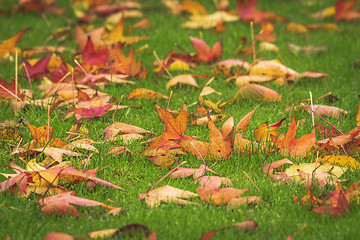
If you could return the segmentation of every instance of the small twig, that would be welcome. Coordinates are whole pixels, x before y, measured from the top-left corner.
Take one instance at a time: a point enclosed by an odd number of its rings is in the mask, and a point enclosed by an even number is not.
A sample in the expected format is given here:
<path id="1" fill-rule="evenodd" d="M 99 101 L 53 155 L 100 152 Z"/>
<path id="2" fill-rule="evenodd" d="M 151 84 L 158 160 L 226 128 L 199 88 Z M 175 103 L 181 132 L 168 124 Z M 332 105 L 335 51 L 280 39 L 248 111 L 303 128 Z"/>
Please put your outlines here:
<path id="1" fill-rule="evenodd" d="M 313 127 L 315 127 L 314 112 L 313 103 L 311 90 L 309 93 L 310 97 L 310 101 L 312 112 L 312 119 Z"/>
<path id="2" fill-rule="evenodd" d="M 157 181 L 151 186 L 150 186 L 146 192 L 146 195 L 148 195 L 148 194 L 151 189 L 152 188 L 164 179 L 169 175 L 176 170 L 181 166 L 187 162 L 185 161 L 184 161 L 178 165 L 170 171 Z"/>
<path id="3" fill-rule="evenodd" d="M 191 143 L 199 155 L 203 162 L 206 167 L 207 167 L 206 163 L 203 157 L 196 147 L 193 143 L 192 141 Z"/>
<path id="4" fill-rule="evenodd" d="M 15 56 L 15 95 L 17 95 L 18 89 L 18 66 L 17 67 L 18 63 L 18 52 L 16 49 Z"/>
<path id="5" fill-rule="evenodd" d="M 153 53 L 156 59 L 158 60 L 162 67 L 166 72 L 170 78 L 174 78 L 173 77 L 172 75 L 164 65 L 163 61 L 160 60 L 156 52 L 154 50 Z"/>
<path id="6" fill-rule="evenodd" d="M 115 115 L 117 111 L 118 107 L 120 104 L 122 100 L 124 95 L 123 94 L 118 102 L 118 105 L 117 103 L 116 108 L 112 116 L 112 122 L 115 123 L 114 118 Z"/>
<path id="7" fill-rule="evenodd" d="M 294 234 L 290 234 L 287 238 L 288 239 L 292 239 L 297 235 L 303 230 L 307 227 L 307 224 L 305 224 L 301 226 Z"/>
<path id="8" fill-rule="evenodd" d="M 2 88 L 11 95 L 20 101 L 23 102 L 19 97 L 7 89 L 1 84 L 0 85 L 1 89 Z"/>
<path id="9" fill-rule="evenodd" d="M 50 126 L 49 122 L 50 120 L 50 105 L 48 105 L 48 111 L 47 126 L 47 141 L 49 141 L 49 136 L 50 138 L 49 134 L 50 136 L 50 130 L 49 132 Z"/>
<path id="10" fill-rule="evenodd" d="M 84 72 L 86 76 L 89 76 L 91 74 L 88 74 L 85 70 L 75 58 L 74 60 L 75 64 Z"/>
<path id="11" fill-rule="evenodd" d="M 344 135 L 344 133 L 342 132 L 333 125 L 328 121 L 321 116 L 306 105 L 305 104 L 301 104 L 304 106 L 309 110 L 315 114 L 323 120 L 328 124 L 339 133 L 342 135 Z"/>
<path id="12" fill-rule="evenodd" d="M 252 183 L 257 189 L 259 193 L 260 196 L 261 194 L 261 192 L 259 188 L 252 180 L 245 171 L 242 171 L 246 176 Z"/>
<path id="13" fill-rule="evenodd" d="M 110 199 L 107 199 L 107 200 L 116 205 L 119 207 L 121 207 L 120 204 L 119 204 L 116 202 Z"/>
<path id="14" fill-rule="evenodd" d="M 26 66 L 24 62 L 23 65 L 23 67 L 25 71 L 27 77 L 30 85 L 30 89 L 32 92 L 32 81 L 31 80 Z"/>
<path id="15" fill-rule="evenodd" d="M 245 212 L 240 209 L 237 209 L 237 211 L 248 217 L 250 220 L 253 220 L 252 216 L 249 214 Z"/>
<path id="16" fill-rule="evenodd" d="M 342 132 L 329 122 L 317 113 L 311 109 L 306 105 L 302 104 L 304 106 L 309 110 L 315 114 L 327 123 L 334 129 L 339 133 L 342 135 L 344 135 L 344 133 Z M 345 155 L 348 156 L 348 155 L 343 145 L 340 145 Z"/>
<path id="17" fill-rule="evenodd" d="M 253 21 L 251 21 L 250 24 L 251 29 L 251 33 L 252 45 L 254 42 L 254 36 L 253 25 Z M 253 62 L 255 62 L 256 58 L 255 48 L 255 44 L 253 47 Z"/>
<path id="18" fill-rule="evenodd" d="M 321 99 L 322 98 L 323 98 L 331 94 L 331 92 L 329 92 L 325 94 L 324 95 L 319 97 L 314 100 L 314 102 Z"/>
<path id="19" fill-rule="evenodd" d="M 252 45 L 247 52 L 243 61 L 241 68 L 243 68 L 246 61 L 251 51 L 253 50 L 256 43 L 259 39 L 259 37 L 263 31 L 261 30 L 257 36 L 255 40 L 252 44 Z"/>
<path id="20" fill-rule="evenodd" d="M 90 159 L 93 154 L 94 153 L 91 153 L 85 162 L 84 167 L 83 165 L 83 170 L 81 171 L 85 172 L 85 169 L 90 160 Z"/>

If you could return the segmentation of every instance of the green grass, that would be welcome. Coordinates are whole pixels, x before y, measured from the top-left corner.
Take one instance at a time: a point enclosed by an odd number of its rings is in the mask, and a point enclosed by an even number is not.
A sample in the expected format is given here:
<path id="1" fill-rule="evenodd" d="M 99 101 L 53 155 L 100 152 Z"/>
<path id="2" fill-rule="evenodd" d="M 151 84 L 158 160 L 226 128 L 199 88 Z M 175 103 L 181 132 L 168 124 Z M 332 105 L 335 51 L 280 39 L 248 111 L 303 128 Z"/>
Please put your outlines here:
<path id="1" fill-rule="evenodd" d="M 140 153 L 146 147 L 139 140 L 128 146 L 135 154 L 111 157 L 106 154 L 115 144 L 103 141 L 102 131 L 112 123 L 111 112 L 104 116 L 82 122 L 90 130 L 90 138 L 97 142 L 98 154 L 94 153 L 90 168 L 109 166 L 96 175 L 124 188 L 127 192 L 101 186 L 90 192 L 84 184 L 69 187 L 79 196 L 107 203 L 108 198 L 120 204 L 127 212 L 114 216 L 102 217 L 104 210 L 99 208 L 75 207 L 85 215 L 80 218 L 64 216 L 45 217 L 37 203 L 38 197 L 33 195 L 26 199 L 18 199 L 8 192 L 0 193 L 0 203 L 20 209 L 20 211 L 0 206 L 0 240 L 8 235 L 13 239 L 43 239 L 49 232 L 62 232 L 77 236 L 83 236 L 92 231 L 110 228 L 118 228 L 131 223 L 142 223 L 157 233 L 159 239 L 199 239 L 201 234 L 217 228 L 223 228 L 234 223 L 249 220 L 247 216 L 236 210 L 228 211 L 225 206 L 202 204 L 200 199 L 195 199 L 201 206 L 179 206 L 175 204 L 163 204 L 151 211 L 143 201 L 137 199 L 138 194 L 144 192 L 155 182 L 167 173 L 169 169 L 160 169 Z M 329 118 L 332 123 L 345 133 L 356 126 L 355 118 L 358 104 L 360 69 L 352 64 L 359 60 L 360 44 L 358 38 L 360 31 L 357 22 L 336 23 L 342 30 L 338 32 L 315 31 L 305 35 L 286 32 L 286 22 L 275 23 L 276 44 L 280 49 L 279 53 L 287 66 L 299 72 L 314 71 L 329 73 L 331 77 L 309 80 L 303 79 L 289 87 L 268 86 L 283 95 L 280 103 L 262 102 L 251 122 L 245 138 L 253 140 L 253 130 L 265 122 L 274 123 L 287 116 L 280 130 L 284 133 L 291 119 L 285 109 L 288 102 L 308 98 L 310 90 L 315 98 L 330 92 L 341 100 L 332 104 L 320 99 L 319 104 L 331 105 L 347 110 L 349 114 L 341 120 Z M 239 208 L 259 223 L 253 234 L 240 232 L 230 229 L 217 233 L 214 239 L 284 239 L 306 224 L 306 228 L 297 235 L 294 239 L 356 239 L 359 235 L 357 221 L 360 217 L 360 207 L 355 204 L 345 216 L 336 218 L 326 215 L 317 215 L 292 200 L 292 194 L 302 196 L 307 192 L 302 185 L 278 185 L 272 181 L 261 171 L 267 153 L 259 153 L 251 155 L 233 153 L 229 160 L 217 162 L 213 169 L 222 176 L 232 179 L 235 188 L 250 188 L 248 195 L 258 195 L 257 190 L 241 171 L 246 172 L 261 190 L 261 196 L 267 200 L 255 206 Z M 145 81 L 135 80 L 137 85 L 107 86 L 103 91 L 119 99 L 121 95 L 127 95 L 132 89 L 144 87 L 169 95 L 170 91 L 164 88 L 168 80 L 165 73 L 159 79 L 152 70 L 155 59 L 153 50 L 163 59 L 174 47 L 175 42 L 189 52 L 194 52 L 188 36 L 201 37 L 211 46 L 220 38 L 224 41 L 222 59 L 236 58 L 243 59 L 243 55 L 232 56 L 235 49 L 241 44 L 240 39 L 243 35 L 250 41 L 250 25 L 243 22 L 226 23 L 227 31 L 221 34 L 208 30 L 191 30 L 178 27 L 185 21 L 186 16 L 172 16 L 159 1 L 144 1 L 143 14 L 151 20 L 151 29 L 133 31 L 132 35 L 150 35 L 152 39 L 134 44 L 135 49 L 148 43 L 148 49 L 136 55 L 137 61 L 142 61 L 148 73 Z M 0 40 L 7 39 L 24 28 L 31 27 L 18 44 L 21 49 L 44 45 L 47 37 L 56 29 L 66 25 L 69 18 L 75 26 L 76 20 L 67 0 L 57 4 L 66 8 L 65 16 L 46 15 L 46 19 L 35 13 L 0 14 Z M 293 22 L 305 24 L 327 22 L 334 22 L 333 18 L 317 21 L 310 19 L 308 15 L 331 5 L 336 1 L 313 1 L 314 5 L 306 5 L 307 1 L 259 1 L 257 8 L 274 12 L 289 18 Z M 142 109 L 119 110 L 115 116 L 115 121 L 128 123 L 153 131 L 158 135 L 163 132 L 163 125 L 154 108 L 152 100 L 128 100 L 124 98 L 121 104 L 142 107 Z M 47 109 L 29 106 L 15 116 L 8 102 L 0 102 L 0 121 L 24 119 L 32 125 L 39 126 L 47 124 Z M 208 79 L 198 79 L 199 89 L 187 86 L 175 87 L 169 109 L 179 109 L 184 102 L 193 103 Z M 61 118 L 67 108 L 61 107 L 50 113 L 50 125 L 54 127 L 54 136 L 65 139 L 66 133 L 75 122 L 73 118 L 65 121 Z M 286 49 L 286 42 L 302 45 L 329 45 L 329 52 L 309 57 L 293 54 Z M 225 113 L 234 116 L 236 123 L 260 102 L 247 100 L 238 102 L 225 108 Z M 235 84 L 224 84 L 225 76 L 217 76 L 211 86 L 223 94 L 214 100 L 228 100 L 238 91 Z M 197 187 L 190 179 L 179 180 L 167 178 L 156 186 L 168 185 L 195 192 Z M 2 61 L 0 65 L 0 77 L 11 82 L 15 73 L 14 62 Z M 71 38 L 62 43 L 51 40 L 48 45 L 64 45 L 70 49 L 62 56 L 70 63 L 76 49 L 75 38 Z M 311 116 L 304 112 L 296 112 L 297 119 L 305 119 L 305 124 L 299 127 L 297 137 L 311 131 Z M 0 149 L 0 165 L 8 165 L 10 159 L 23 166 L 21 161 L 10 156 L 10 146 L 2 145 Z M 197 127 L 189 125 L 186 134 L 200 136 L 202 140 L 208 141 L 208 131 L 206 127 Z M 190 73 L 212 76 L 213 66 L 204 65 L 197 68 L 191 68 Z M 193 156 L 179 156 L 179 162 L 187 161 L 186 167 L 198 167 L 201 162 Z M 360 179 L 360 173 L 345 173 L 345 178 L 349 179 L 345 186 Z M 277 59 L 276 53 L 258 52 L 257 59 Z M 29 142 L 32 138 L 26 126 L 22 125 L 19 130 L 24 137 L 24 142 Z M 283 159 L 279 153 L 273 153 L 268 156 L 265 163 Z M 21 71 L 19 83 L 22 88 L 29 88 L 29 83 Z M 0 9 L 10 9 L 13 5 L 11 0 L 0 4 Z M 215 10 L 211 0 L 204 4 L 210 13 Z M 134 24 L 136 20 L 126 20 L 126 26 Z M 167 100 L 158 100 L 159 105 L 166 106 Z M 104 24 L 103 19 L 97 19 L 96 26 Z M 195 112 L 195 106 L 188 108 L 189 112 Z M 35 88 L 35 96 L 40 97 L 40 92 Z M 0 172 L 12 172 L 3 167 Z M 66 158 L 77 162 L 81 159 Z M 259 26 L 255 26 L 255 32 L 259 32 Z M 173 72 L 174 75 L 188 72 Z M 317 157 L 309 156 L 305 161 Z M 326 191 L 334 189 L 326 186 Z M 292 159 L 296 162 L 305 160 Z M 6 180 L 0 176 L 0 181 Z"/>

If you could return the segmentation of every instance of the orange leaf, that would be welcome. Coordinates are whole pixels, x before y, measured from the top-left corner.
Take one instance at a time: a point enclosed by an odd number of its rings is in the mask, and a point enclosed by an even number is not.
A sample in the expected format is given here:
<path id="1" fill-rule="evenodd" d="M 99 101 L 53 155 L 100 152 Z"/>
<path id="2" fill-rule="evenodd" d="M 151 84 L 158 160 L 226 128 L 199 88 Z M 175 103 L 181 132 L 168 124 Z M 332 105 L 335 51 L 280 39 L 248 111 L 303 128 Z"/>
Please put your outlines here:
<path id="1" fill-rule="evenodd" d="M 22 36 L 30 29 L 28 28 L 22 30 L 10 38 L 1 42 L 0 45 L 0 61 L 8 54 L 12 52 L 14 49 L 16 45 L 22 37 Z"/>
<path id="2" fill-rule="evenodd" d="M 210 141 L 209 143 L 200 141 L 193 139 L 189 139 L 185 140 L 183 139 L 176 141 L 184 150 L 189 152 L 195 155 L 199 158 L 203 157 L 207 157 L 213 160 L 217 159 L 218 160 L 222 160 L 227 159 L 233 150 L 233 141 L 235 129 L 234 126 L 234 120 L 232 116 L 224 123 L 222 127 L 222 131 L 219 130 L 215 124 L 211 119 L 208 114 L 208 125 L 209 131 Z"/>
<path id="3" fill-rule="evenodd" d="M 221 56 L 222 52 L 222 41 L 220 40 L 215 43 L 211 49 L 202 39 L 196 38 L 190 36 L 191 41 L 194 48 L 198 53 L 196 56 L 195 60 L 202 63 L 210 63 L 215 61 Z"/>
<path id="4" fill-rule="evenodd" d="M 360 18 L 360 12 L 357 10 L 352 10 L 353 6 L 356 4 L 357 0 L 346 1 L 344 0 L 338 0 L 335 5 L 335 19 L 339 21 L 343 20 L 347 20 L 352 21 L 352 20 Z"/>
<path id="5" fill-rule="evenodd" d="M 158 92 L 155 92 L 155 91 L 143 88 L 138 88 L 140 89 L 135 89 L 130 92 L 127 97 L 129 99 L 163 99 L 167 99 L 168 97 Z"/>
<path id="6" fill-rule="evenodd" d="M 152 143 L 148 145 L 146 149 L 144 150 L 144 154 L 148 156 L 155 156 L 160 154 L 164 154 L 173 148 L 177 148 L 181 147 L 174 141 L 180 139 L 186 140 L 193 139 L 192 137 L 184 135 L 187 125 L 187 117 L 188 113 L 186 109 L 186 104 L 183 105 L 176 118 L 166 109 L 156 104 L 153 104 L 159 116 L 164 123 L 167 130 L 157 137 L 155 139 Z"/>
<path id="7" fill-rule="evenodd" d="M 294 114 L 290 125 L 287 132 L 284 137 L 283 139 L 278 138 L 278 139 L 274 138 L 273 141 L 274 141 L 276 146 L 280 148 L 280 152 L 283 154 L 289 154 L 292 156 L 300 156 L 304 157 L 310 153 L 310 149 L 313 147 L 316 142 L 315 135 L 315 131 L 314 127 L 312 131 L 310 134 L 306 134 L 301 137 L 297 139 L 295 139 L 297 128 L 296 123 L 295 116 Z"/>

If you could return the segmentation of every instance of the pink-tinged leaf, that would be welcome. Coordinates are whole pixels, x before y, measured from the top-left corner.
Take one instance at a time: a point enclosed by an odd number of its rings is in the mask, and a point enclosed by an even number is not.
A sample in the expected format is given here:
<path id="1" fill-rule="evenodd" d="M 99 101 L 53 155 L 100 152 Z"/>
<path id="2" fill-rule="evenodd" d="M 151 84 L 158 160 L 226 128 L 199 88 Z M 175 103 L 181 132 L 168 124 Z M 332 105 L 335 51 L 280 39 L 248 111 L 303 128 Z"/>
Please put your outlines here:
<path id="1" fill-rule="evenodd" d="M 231 102 L 241 100 L 251 99 L 252 100 L 276 101 L 281 101 L 281 95 L 275 91 L 266 87 L 260 85 L 254 84 L 249 84 L 240 88 L 231 101 Z"/>
<path id="2" fill-rule="evenodd" d="M 68 202 L 64 201 L 57 201 L 45 205 L 41 210 L 42 213 L 47 216 L 60 215 L 70 215 L 76 217 L 80 217 L 83 215 L 79 213 L 74 206 L 70 205 Z"/>
<path id="3" fill-rule="evenodd" d="M 94 45 L 92 41 L 90 36 L 89 35 L 86 45 L 82 54 L 82 60 L 84 64 L 95 65 L 104 65 L 108 63 L 109 61 L 109 50 L 105 48 L 104 49 L 96 50 L 95 51 Z"/>
<path id="4" fill-rule="evenodd" d="M 208 167 L 203 164 L 202 163 L 198 169 L 190 168 L 186 168 L 180 167 L 170 175 L 170 178 L 184 178 L 193 175 L 194 179 L 196 179 L 204 175 L 205 172 L 208 171 L 218 175 L 217 173 L 212 170 Z"/>
<path id="5" fill-rule="evenodd" d="M 260 202 L 261 200 L 261 198 L 257 196 L 251 196 L 247 197 L 240 197 L 231 199 L 228 203 L 227 208 L 227 209 L 238 208 L 243 205 L 248 204 L 246 205 L 252 204 L 256 204 Z"/>
<path id="6" fill-rule="evenodd" d="M 194 48 L 198 53 L 198 55 L 196 55 L 196 59 L 198 62 L 205 63 L 210 63 L 215 61 L 221 56 L 222 52 L 222 45 L 221 40 L 220 40 L 214 44 L 212 48 L 209 47 L 202 39 L 196 38 L 190 36 L 191 41 Z"/>
<path id="7" fill-rule="evenodd" d="M 0 78 L 0 99 L 4 98 L 7 99 L 13 99 L 15 98 L 24 99 L 25 95 L 22 92 L 19 85 L 15 83 L 17 82 L 14 80 L 10 83 L 9 83 L 5 80 Z M 16 94 L 16 90 L 17 88 L 17 92 Z"/>
<path id="8" fill-rule="evenodd" d="M 358 1 L 356 0 L 352 0 L 348 1 L 342 0 L 338 0 L 335 5 L 335 19 L 339 21 L 344 20 L 352 21 L 353 20 L 360 18 L 360 13 L 358 9 L 352 9 L 356 3 Z"/>
<path id="9" fill-rule="evenodd" d="M 250 220 L 252 221 L 239 222 L 223 228 L 213 230 L 209 232 L 202 234 L 201 239 L 202 240 L 210 240 L 217 232 L 225 230 L 225 229 L 234 228 L 240 231 L 247 231 L 251 233 L 253 232 L 258 225 L 256 221 Z"/>
<path id="10" fill-rule="evenodd" d="M 286 158 L 281 160 L 280 160 L 269 163 L 264 165 L 263 169 L 261 170 L 268 176 L 274 175 L 273 174 L 274 167 L 275 168 L 279 168 L 283 166 L 285 164 L 295 164 L 288 159 Z"/>
<path id="11" fill-rule="evenodd" d="M 44 239 L 45 240 L 73 240 L 76 239 L 72 236 L 71 235 L 59 232 L 52 232 L 48 234 Z"/>
<path id="12" fill-rule="evenodd" d="M 78 121 L 84 118 L 92 118 L 101 116 L 108 112 L 108 111 L 114 103 L 110 103 L 100 107 L 96 107 L 84 108 L 79 108 L 75 110 L 75 116 Z"/>
<path id="13" fill-rule="evenodd" d="M 29 75 L 30 78 L 35 79 L 36 79 L 46 74 L 46 70 L 52 56 L 51 54 L 37 61 L 33 66 L 25 59 L 23 59 L 23 64 L 24 62 L 26 70 Z"/>
<path id="14" fill-rule="evenodd" d="M 13 186 L 18 186 L 20 192 L 24 192 L 26 191 L 26 187 L 28 183 L 28 181 L 31 181 L 31 177 L 29 178 L 28 179 L 28 174 L 25 172 L 23 172 L 11 178 L 0 183 L 1 189 L 1 191 L 4 191 L 11 188 Z"/>
<path id="15" fill-rule="evenodd" d="M 124 190 L 123 188 L 116 186 L 116 185 L 96 177 L 93 177 L 88 174 L 81 172 L 75 169 L 69 167 L 63 168 L 59 168 L 54 167 L 43 171 L 53 172 L 52 173 L 59 175 L 60 179 L 64 179 L 73 178 L 77 179 L 78 178 L 86 180 L 90 180 L 102 185 L 115 188 L 122 190 Z"/>
<path id="16" fill-rule="evenodd" d="M 311 105 L 313 106 L 308 105 L 307 107 L 304 105 L 298 105 L 300 106 L 295 106 L 294 109 L 300 108 L 303 109 L 307 109 L 311 114 L 311 112 L 308 108 L 314 109 L 312 110 L 320 115 L 326 116 L 330 116 L 337 119 L 341 118 L 343 115 L 347 115 L 348 113 L 348 112 L 344 110 L 333 106 L 319 105 Z"/>

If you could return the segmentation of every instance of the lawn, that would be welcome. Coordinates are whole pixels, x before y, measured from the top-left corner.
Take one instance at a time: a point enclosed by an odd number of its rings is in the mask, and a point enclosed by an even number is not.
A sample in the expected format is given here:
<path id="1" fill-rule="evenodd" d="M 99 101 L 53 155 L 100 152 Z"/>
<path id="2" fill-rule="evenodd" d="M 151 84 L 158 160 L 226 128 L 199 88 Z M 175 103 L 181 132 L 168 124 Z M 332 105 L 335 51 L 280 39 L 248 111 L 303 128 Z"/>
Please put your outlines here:
<path id="1" fill-rule="evenodd" d="M 216 77 L 209 85 L 219 93 L 203 97 L 214 102 L 225 102 L 233 98 L 239 89 L 235 81 L 225 82 L 230 77 L 216 70 L 216 63 L 221 60 L 234 59 L 245 60 L 249 63 L 277 59 L 283 64 L 299 73 L 310 71 L 329 74 L 321 78 L 301 78 L 294 82 L 286 80 L 283 86 L 272 83 L 259 84 L 275 91 L 281 95 L 281 101 L 263 101 L 256 99 L 244 99 L 220 107 L 227 116 L 233 116 L 235 125 L 260 103 L 243 136 L 250 141 L 255 142 L 254 130 L 264 123 L 272 124 L 286 118 L 277 131 L 286 134 L 294 113 L 298 124 L 296 138 L 312 132 L 312 114 L 305 110 L 287 111 L 287 107 L 301 104 L 292 102 L 310 98 L 309 93 L 316 99 L 331 92 L 332 98 L 324 97 L 314 103 L 345 109 L 347 113 L 337 117 L 323 116 L 342 133 L 347 133 L 360 124 L 356 122 L 359 103 L 360 55 L 360 35 L 359 20 L 347 21 L 336 21 L 333 15 L 322 19 L 313 19 L 309 15 L 334 5 L 337 1 L 258 1 L 256 8 L 285 17 L 287 21 L 273 21 L 276 40 L 272 42 L 280 50 L 276 51 L 260 50 L 262 39 L 255 42 L 255 55 L 249 50 L 261 29 L 261 24 L 254 24 L 252 29 L 249 21 L 239 20 L 223 23 L 226 29 L 219 32 L 214 29 L 192 29 L 180 27 L 192 14 L 184 11 L 175 16 L 161 1 L 138 1 L 143 17 L 125 19 L 125 30 L 143 19 L 148 19 L 151 25 L 125 32 L 125 36 L 148 36 L 148 39 L 125 45 L 122 50 L 127 57 L 131 46 L 134 50 L 136 61 L 141 63 L 147 73 L 146 77 L 130 76 L 126 78 L 136 84 L 117 84 L 109 81 L 104 87 L 87 83 L 87 87 L 112 96 L 110 103 L 131 106 L 142 108 L 126 108 L 108 112 L 96 117 L 77 119 L 73 116 L 65 118 L 75 107 L 71 102 L 58 106 L 36 106 L 33 101 L 15 113 L 13 108 L 14 98 L 0 100 L 1 143 L 0 150 L 0 173 L 15 173 L 10 167 L 10 160 L 26 170 L 28 161 L 35 159 L 37 163 L 43 162 L 46 154 L 42 151 L 36 155 L 21 155 L 12 153 L 17 149 L 18 141 L 9 141 L 3 136 L 8 134 L 5 121 L 12 120 L 19 125 L 10 127 L 22 135 L 21 147 L 34 139 L 27 124 L 35 126 L 50 126 L 54 128 L 52 136 L 65 141 L 75 123 L 80 123 L 88 129 L 87 138 L 92 140 L 97 152 L 80 149 L 72 150 L 84 155 L 80 157 L 63 156 L 62 161 L 72 161 L 74 165 L 87 170 L 98 168 L 97 177 L 123 188 L 127 191 L 97 184 L 90 191 L 86 181 L 61 185 L 71 191 L 76 191 L 76 196 L 101 202 L 114 207 L 121 206 L 123 211 L 114 216 L 106 214 L 107 209 L 99 207 L 74 206 L 82 217 L 57 215 L 45 216 L 38 202 L 46 195 L 32 193 L 26 198 L 15 196 L 21 191 L 16 186 L 0 192 L 0 239 L 44 239 L 50 232 L 60 232 L 72 235 L 77 239 L 87 238 L 89 232 L 107 229 L 118 229 L 129 224 L 143 224 L 157 235 L 158 239 L 200 239 L 203 234 L 219 228 L 213 239 L 286 239 L 290 234 L 295 239 L 356 239 L 360 233 L 357 224 L 360 214 L 359 199 L 350 199 L 345 211 L 337 216 L 330 214 L 317 214 L 309 210 L 316 207 L 309 204 L 302 205 L 293 200 L 293 195 L 301 197 L 307 194 L 308 188 L 300 182 L 278 184 L 261 171 L 265 164 L 286 158 L 296 164 L 314 162 L 318 155 L 344 155 L 340 144 L 337 151 L 325 154 L 313 145 L 312 149 L 300 156 L 277 150 L 267 143 L 264 150 L 260 147 L 249 153 L 247 149 L 239 152 L 233 151 L 226 159 L 208 158 L 205 163 L 220 176 L 231 179 L 234 189 L 250 189 L 243 196 L 261 196 L 261 201 L 256 204 L 245 204 L 235 209 L 228 209 L 226 204 L 217 205 L 203 201 L 198 197 L 190 200 L 193 204 L 162 203 L 153 209 L 137 198 L 177 165 L 186 161 L 182 167 L 197 168 L 204 162 L 191 153 L 177 155 L 177 160 L 169 166 L 156 166 L 144 152 L 150 144 L 145 141 L 164 133 L 164 125 L 153 104 L 177 111 L 187 102 L 187 112 L 196 114 L 196 105 L 206 107 L 212 115 L 217 113 L 199 100 L 199 95 L 211 77 Z M 0 2 L 0 41 L 8 39 L 25 28 L 29 28 L 18 43 L 18 67 L 15 62 L 15 49 L 0 61 L 0 78 L 11 83 L 18 70 L 18 82 L 21 89 L 32 89 L 34 100 L 43 98 L 43 93 L 39 86 L 45 82 L 44 76 L 30 78 L 31 87 L 22 64 L 24 58 L 28 60 L 45 57 L 47 52 L 24 57 L 26 50 L 41 46 L 65 47 L 64 52 L 56 53 L 65 62 L 76 69 L 75 78 L 83 74 L 74 59 L 89 72 L 93 66 L 84 63 L 84 56 L 76 43 L 76 27 L 81 25 L 86 32 L 104 26 L 110 30 L 113 26 L 107 18 L 96 15 L 90 22 L 82 23 L 74 13 L 72 4 L 92 1 L 56 1 L 56 6 L 65 10 L 62 14 L 35 11 L 23 12 L 14 10 L 18 3 L 10 0 Z M 169 70 L 170 75 L 190 74 L 206 76 L 196 78 L 199 88 L 182 84 L 166 89 L 166 84 L 171 78 L 165 70 L 158 78 L 154 63 L 159 59 L 164 59 L 172 49 L 177 53 L 196 53 L 189 36 L 202 39 L 211 47 L 221 39 L 222 54 L 210 63 L 195 62 L 188 70 Z M 128 143 L 121 140 L 109 141 L 105 139 L 103 131 L 114 122 L 127 123 L 150 131 L 154 134 Z M 196 193 L 199 186 L 191 177 L 179 179 L 166 177 L 151 190 L 167 185 Z M 309 24 L 335 23 L 338 30 L 317 29 L 302 33 L 287 30 L 288 23 Z M 147 88 L 171 97 L 171 99 L 127 99 L 128 93 L 137 88 Z M 189 118 L 185 134 L 206 142 L 212 141 L 207 125 L 194 126 Z M 297 54 L 288 50 L 287 43 L 303 46 L 325 46 L 325 51 Z M 360 179 L 359 171 L 349 169 L 340 178 L 344 190 Z M 314 195 L 319 196 L 335 189 L 335 185 L 328 183 L 321 187 L 314 184 L 308 187 L 314 190 Z M 245 231 L 229 226 L 233 224 L 254 220 L 258 226 L 252 231 Z M 133 154 L 124 153 L 114 156 L 108 154 L 111 148 L 125 145 Z M 215 1 L 201 1 L 209 14 L 216 11 Z M 359 144 L 354 139 L 355 149 L 348 155 L 359 161 Z M 247 75 L 247 71 L 238 66 L 232 69 L 232 75 L 239 74 Z M 63 27 L 68 27 L 64 39 L 53 34 Z M 105 67 L 111 76 L 117 68 L 108 62 Z M 329 128 L 327 123 L 315 115 L 315 121 Z M 140 233 L 124 238 L 141 239 L 145 236 Z M 314 137 L 318 141 L 324 138 L 317 129 Z M 228 10 L 236 10 L 236 1 L 231 1 Z M 124 237 L 122 230 L 108 239 Z M 215 125 L 221 128 L 227 117 Z M 6 182 L 6 176 L 0 176 L 0 182 Z M 99 52 L 91 58 L 98 60 Z M 91 153 L 91 161 L 84 163 Z M 70 74 L 68 83 L 73 81 Z"/>

